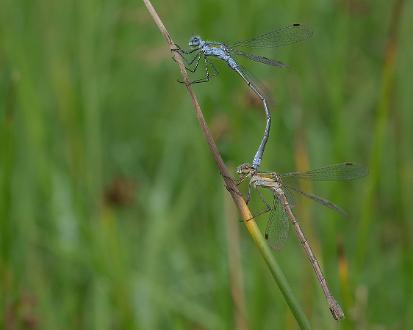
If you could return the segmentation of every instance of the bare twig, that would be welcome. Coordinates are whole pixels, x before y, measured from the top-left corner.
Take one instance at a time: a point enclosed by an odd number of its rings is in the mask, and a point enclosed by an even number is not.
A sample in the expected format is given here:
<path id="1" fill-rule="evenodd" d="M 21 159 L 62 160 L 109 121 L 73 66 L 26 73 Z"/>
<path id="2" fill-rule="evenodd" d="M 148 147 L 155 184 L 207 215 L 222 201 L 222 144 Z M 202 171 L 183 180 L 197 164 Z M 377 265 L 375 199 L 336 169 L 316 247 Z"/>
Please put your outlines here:
<path id="1" fill-rule="evenodd" d="M 287 303 L 301 328 L 304 329 L 310 329 L 310 325 L 308 320 L 299 305 L 287 281 L 278 264 L 274 258 L 252 215 L 241 194 L 235 182 L 232 178 L 222 159 L 212 136 L 210 133 L 198 101 L 189 83 L 189 78 L 183 62 L 181 56 L 175 56 L 175 59 L 178 64 L 189 94 L 193 104 L 196 116 L 221 175 L 230 194 L 239 211 L 242 218 L 249 232 L 267 264 Z M 150 1 L 151 0 L 143 0 L 149 12 L 169 45 L 170 50 L 174 49 L 175 45 L 171 37 Z"/>

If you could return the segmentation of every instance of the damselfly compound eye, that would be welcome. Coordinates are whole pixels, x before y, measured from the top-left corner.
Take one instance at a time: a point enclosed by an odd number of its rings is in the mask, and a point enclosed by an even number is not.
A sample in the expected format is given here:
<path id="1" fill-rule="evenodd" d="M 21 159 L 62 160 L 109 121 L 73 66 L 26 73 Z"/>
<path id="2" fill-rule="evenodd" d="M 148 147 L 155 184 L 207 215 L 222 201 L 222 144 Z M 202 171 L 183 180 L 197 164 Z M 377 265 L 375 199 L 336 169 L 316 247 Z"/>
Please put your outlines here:
<path id="1" fill-rule="evenodd" d="M 196 47 L 200 45 L 200 40 L 201 40 L 199 36 L 196 36 L 192 37 L 189 43 L 189 46 L 194 47 Z"/>
<path id="2" fill-rule="evenodd" d="M 251 170 L 252 169 L 251 165 L 250 165 L 246 163 L 243 164 L 239 166 L 238 165 L 237 171 L 236 169 L 237 174 L 248 174 Z"/>

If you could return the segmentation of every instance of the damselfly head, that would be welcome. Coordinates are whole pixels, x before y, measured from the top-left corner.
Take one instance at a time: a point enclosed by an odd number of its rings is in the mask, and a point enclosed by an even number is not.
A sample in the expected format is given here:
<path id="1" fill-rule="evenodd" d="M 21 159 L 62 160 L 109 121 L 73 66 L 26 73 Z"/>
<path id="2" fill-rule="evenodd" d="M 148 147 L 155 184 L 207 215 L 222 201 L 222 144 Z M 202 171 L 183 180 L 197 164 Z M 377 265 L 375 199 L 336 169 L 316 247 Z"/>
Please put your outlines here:
<path id="1" fill-rule="evenodd" d="M 250 164 L 244 163 L 237 167 L 237 171 L 236 169 L 237 174 L 245 176 L 246 175 L 250 174 L 254 170 L 252 166 Z"/>
<path id="2" fill-rule="evenodd" d="M 202 41 L 201 37 L 199 36 L 194 36 L 190 39 L 189 44 L 189 46 L 192 47 L 199 47 Z"/>

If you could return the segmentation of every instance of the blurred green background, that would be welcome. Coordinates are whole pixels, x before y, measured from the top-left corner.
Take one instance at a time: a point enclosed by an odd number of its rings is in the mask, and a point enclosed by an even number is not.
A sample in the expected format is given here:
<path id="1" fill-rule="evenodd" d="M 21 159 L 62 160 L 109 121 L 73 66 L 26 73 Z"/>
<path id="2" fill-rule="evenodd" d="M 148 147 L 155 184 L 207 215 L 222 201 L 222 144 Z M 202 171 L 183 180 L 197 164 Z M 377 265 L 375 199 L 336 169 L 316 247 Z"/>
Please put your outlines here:
<path id="1" fill-rule="evenodd" d="M 1 0 L 0 9 L 0 298 L 2 329 L 297 329 L 297 324 L 231 202 L 201 132 L 185 88 L 176 82 L 179 72 L 160 33 L 142 3 L 136 0 L 35 0 Z M 400 0 L 270 1 L 167 0 L 153 2 L 174 40 L 184 46 L 194 32 L 212 40 L 239 40 L 296 22 L 307 24 L 315 33 L 311 40 L 282 49 L 266 50 L 259 53 L 288 63 L 287 69 L 277 69 L 254 63 L 244 63 L 272 94 L 273 127 L 261 169 L 284 171 L 312 168 L 344 161 L 354 161 L 368 165 L 371 175 L 357 182 L 323 184 L 306 187 L 336 202 L 351 213 L 347 220 L 312 203 L 299 203 L 296 212 L 316 252 L 334 294 L 348 316 L 340 323 L 333 321 L 311 267 L 292 231 L 284 249 L 274 253 L 314 329 L 413 329 L 413 296 L 412 197 L 413 193 L 413 95 L 410 81 L 413 73 L 412 3 Z M 218 63 L 219 79 L 194 87 L 225 162 L 233 171 L 238 164 L 251 161 L 264 129 L 263 109 L 242 81 L 223 64 Z M 265 227 L 265 216 L 257 222 Z"/>

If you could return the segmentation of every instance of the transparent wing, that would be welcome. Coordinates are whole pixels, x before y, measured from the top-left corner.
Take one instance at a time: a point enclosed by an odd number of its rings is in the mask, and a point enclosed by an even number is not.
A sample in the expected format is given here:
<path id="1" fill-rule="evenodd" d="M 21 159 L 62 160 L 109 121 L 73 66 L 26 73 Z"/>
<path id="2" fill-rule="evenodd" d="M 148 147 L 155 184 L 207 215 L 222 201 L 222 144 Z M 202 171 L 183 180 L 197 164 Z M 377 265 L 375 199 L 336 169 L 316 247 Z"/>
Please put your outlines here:
<path id="1" fill-rule="evenodd" d="M 313 33 L 310 29 L 303 25 L 299 24 L 293 24 L 288 26 L 274 30 L 270 32 L 260 35 L 248 40 L 233 43 L 229 45 L 230 49 L 241 47 L 250 48 L 271 48 L 284 46 L 303 41 L 311 37 Z"/>
<path id="2" fill-rule="evenodd" d="M 335 204 L 328 200 L 316 195 L 306 192 L 300 190 L 296 188 L 289 186 L 288 189 L 289 191 L 293 191 L 302 195 L 314 201 L 341 214 L 341 215 L 346 217 L 348 215 L 347 212 Z"/>
<path id="3" fill-rule="evenodd" d="M 264 90 L 263 86 L 257 82 L 257 79 L 244 67 L 240 65 L 238 68 L 239 70 L 242 74 L 248 80 L 252 87 L 254 87 L 263 97 L 267 97 L 269 94 L 267 90 Z"/>
<path id="4" fill-rule="evenodd" d="M 284 211 L 283 207 L 277 202 L 275 197 L 274 199 L 274 206 L 271 210 L 269 218 L 266 226 L 265 233 L 265 239 L 267 240 L 270 247 L 275 250 L 280 250 L 283 246 L 288 237 L 289 227 L 289 223 L 288 218 Z"/>
<path id="5" fill-rule="evenodd" d="M 304 172 L 292 172 L 288 173 L 280 174 L 280 177 L 284 180 L 289 178 L 293 178 L 304 179 L 315 181 L 348 181 L 360 178 L 365 176 L 368 174 L 368 170 L 365 166 L 350 162 L 343 163 L 330 165 L 316 169 Z"/>
<path id="6" fill-rule="evenodd" d="M 243 56 L 253 61 L 269 65 L 279 67 L 286 67 L 286 64 L 283 63 L 279 61 L 273 60 L 263 56 L 255 55 L 243 52 L 244 51 L 236 50 L 232 50 L 231 53 L 237 55 Z"/>

